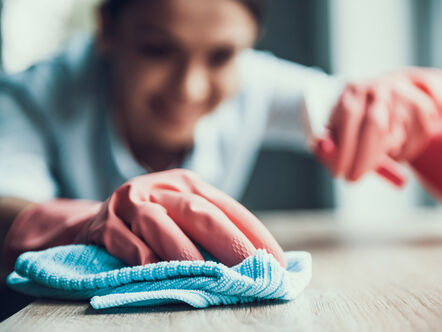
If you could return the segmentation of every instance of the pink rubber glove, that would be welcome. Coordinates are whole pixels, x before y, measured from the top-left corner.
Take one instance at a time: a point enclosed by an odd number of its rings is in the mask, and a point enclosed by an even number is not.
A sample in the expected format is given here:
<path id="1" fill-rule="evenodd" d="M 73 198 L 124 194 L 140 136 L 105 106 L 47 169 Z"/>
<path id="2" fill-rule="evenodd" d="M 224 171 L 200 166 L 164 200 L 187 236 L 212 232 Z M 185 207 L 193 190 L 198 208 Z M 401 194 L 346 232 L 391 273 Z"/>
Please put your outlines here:
<path id="1" fill-rule="evenodd" d="M 163 260 L 204 260 L 195 244 L 199 245 L 221 262 L 229 266 L 236 265 L 260 248 L 267 249 L 285 268 L 286 262 L 283 251 L 271 234 L 255 216 L 239 203 L 232 198 L 204 182 L 192 172 L 178 169 L 137 177 L 118 188 L 105 203 L 76 200 L 55 200 L 48 203 L 33 206 L 22 212 L 13 223 L 5 241 L 4 255 L 7 261 L 13 262 L 20 253 L 31 250 L 39 250 L 54 246 L 73 243 L 93 243 L 102 245 L 113 255 L 132 265 L 142 265 Z"/>
<path id="2" fill-rule="evenodd" d="M 425 150 L 416 158 L 409 163 L 417 173 L 418 177 L 431 194 L 442 202 L 442 131 L 433 137 Z"/>
<path id="3" fill-rule="evenodd" d="M 411 161 L 424 151 L 432 137 L 440 131 L 442 119 L 442 71 L 435 69 L 424 69 L 412 68 L 401 72 L 387 75 L 371 82 L 350 84 L 346 87 L 333 111 L 329 124 L 329 128 L 336 147 L 336 152 L 333 158 L 328 163 L 335 176 L 342 176 L 351 181 L 355 181 L 367 172 L 379 168 L 386 159 L 391 158 L 398 161 Z"/>

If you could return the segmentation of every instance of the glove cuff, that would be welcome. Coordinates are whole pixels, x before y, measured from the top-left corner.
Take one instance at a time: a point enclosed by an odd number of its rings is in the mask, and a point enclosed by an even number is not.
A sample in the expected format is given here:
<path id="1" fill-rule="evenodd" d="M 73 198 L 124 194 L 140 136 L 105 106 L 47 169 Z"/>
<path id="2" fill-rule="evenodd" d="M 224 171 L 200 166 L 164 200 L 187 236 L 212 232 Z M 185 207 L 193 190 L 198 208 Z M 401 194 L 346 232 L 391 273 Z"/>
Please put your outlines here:
<path id="1" fill-rule="evenodd" d="M 60 245 L 71 244 L 85 223 L 98 212 L 98 210 L 102 204 L 98 202 L 77 200 L 57 199 L 46 203 L 32 205 L 21 211 L 12 224 L 6 236 L 3 251 L 3 259 L 6 266 L 12 266 L 19 255 L 24 252 L 29 251 L 41 250 Z"/>
<path id="2" fill-rule="evenodd" d="M 442 201 L 442 132 L 433 137 L 424 151 L 416 158 L 410 162 L 411 167 L 417 172 L 417 176 L 428 190 L 437 198 Z"/>

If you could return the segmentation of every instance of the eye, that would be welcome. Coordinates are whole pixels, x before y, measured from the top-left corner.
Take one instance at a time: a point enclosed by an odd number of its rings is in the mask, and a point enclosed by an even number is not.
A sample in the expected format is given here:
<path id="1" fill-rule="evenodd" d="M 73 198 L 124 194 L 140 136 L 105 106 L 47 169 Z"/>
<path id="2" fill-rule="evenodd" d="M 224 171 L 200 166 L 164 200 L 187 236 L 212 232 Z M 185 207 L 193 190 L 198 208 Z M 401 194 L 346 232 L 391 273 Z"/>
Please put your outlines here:
<path id="1" fill-rule="evenodd" d="M 166 59 L 172 56 L 176 53 L 177 49 L 172 45 L 167 43 L 145 43 L 147 44 L 143 44 L 140 48 L 140 53 L 145 56 L 153 59 L 160 60 Z"/>
<path id="2" fill-rule="evenodd" d="M 209 57 L 208 61 L 210 66 L 215 67 L 220 67 L 228 63 L 233 57 L 234 53 L 233 49 L 229 48 L 220 48 L 220 49 L 213 51 L 209 56 Z"/>

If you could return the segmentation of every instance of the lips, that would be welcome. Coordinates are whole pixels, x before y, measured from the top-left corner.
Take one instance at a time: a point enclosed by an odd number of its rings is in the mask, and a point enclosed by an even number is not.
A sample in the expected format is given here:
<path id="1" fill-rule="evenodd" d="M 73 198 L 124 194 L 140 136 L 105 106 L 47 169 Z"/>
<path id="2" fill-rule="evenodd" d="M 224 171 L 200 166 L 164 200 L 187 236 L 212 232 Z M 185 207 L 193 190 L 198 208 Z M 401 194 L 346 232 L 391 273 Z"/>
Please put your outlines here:
<path id="1" fill-rule="evenodd" d="M 194 106 L 186 105 L 172 106 L 161 103 L 156 102 L 151 104 L 151 111 L 156 118 L 163 122 L 173 126 L 181 126 L 187 123 L 193 123 L 195 119 L 200 117 L 205 113 L 201 106 Z"/>
<path id="2" fill-rule="evenodd" d="M 177 126 L 178 125 L 182 125 L 186 123 L 190 120 L 189 118 L 191 117 L 192 113 L 188 114 L 183 112 L 183 113 L 176 111 L 154 110 L 153 111 L 154 115 L 163 122 L 165 122 L 168 124 Z"/>

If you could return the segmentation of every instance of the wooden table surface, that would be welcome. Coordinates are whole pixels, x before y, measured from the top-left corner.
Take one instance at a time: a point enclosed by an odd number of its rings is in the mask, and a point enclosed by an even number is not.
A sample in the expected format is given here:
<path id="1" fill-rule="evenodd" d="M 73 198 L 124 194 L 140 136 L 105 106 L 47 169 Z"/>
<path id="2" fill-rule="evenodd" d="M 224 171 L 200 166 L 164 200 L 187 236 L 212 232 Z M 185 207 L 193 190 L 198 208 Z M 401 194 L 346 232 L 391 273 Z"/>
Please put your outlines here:
<path id="1" fill-rule="evenodd" d="M 108 331 L 201 331 L 211 330 L 218 331 L 400 331 L 442 331 L 442 213 L 426 211 L 414 213 L 406 217 L 383 218 L 373 222 L 345 219 L 332 214 L 267 213 L 260 216 L 286 250 L 309 250 L 313 257 L 313 276 L 311 284 L 295 301 L 284 303 L 267 302 L 259 304 L 193 309 L 185 305 L 164 306 L 155 308 L 112 309 L 96 312 L 87 303 L 38 300 L 0 324 L 0 331 Z"/>

